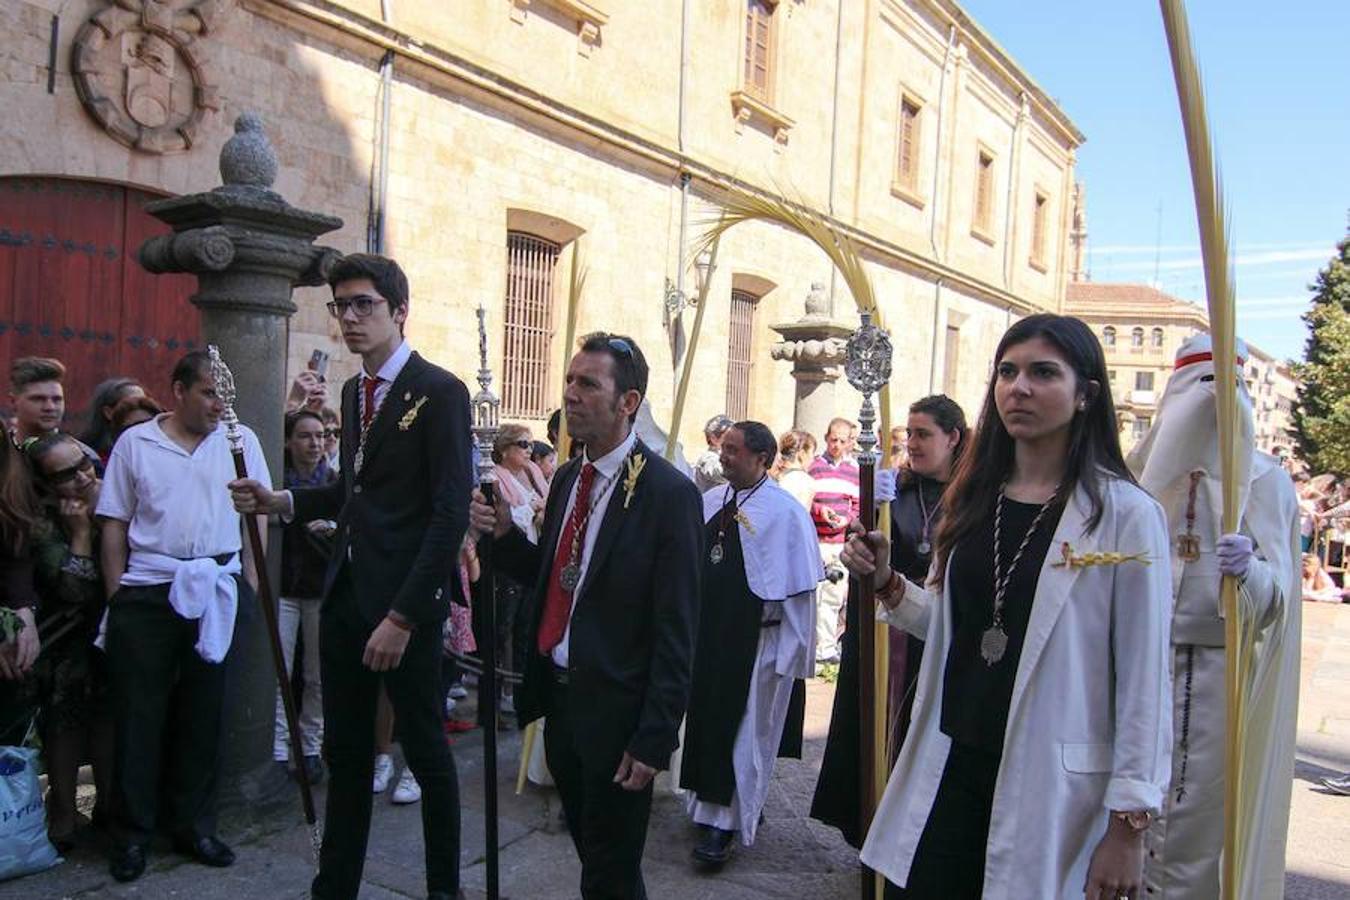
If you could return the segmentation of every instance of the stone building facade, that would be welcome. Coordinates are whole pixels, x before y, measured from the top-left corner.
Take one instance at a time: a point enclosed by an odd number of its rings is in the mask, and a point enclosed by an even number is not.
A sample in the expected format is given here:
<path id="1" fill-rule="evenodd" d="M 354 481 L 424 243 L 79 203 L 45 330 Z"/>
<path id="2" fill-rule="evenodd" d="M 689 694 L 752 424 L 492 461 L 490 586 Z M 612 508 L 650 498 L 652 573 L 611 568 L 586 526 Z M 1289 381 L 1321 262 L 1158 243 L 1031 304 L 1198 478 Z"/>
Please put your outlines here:
<path id="1" fill-rule="evenodd" d="M 601 328 L 633 334 L 652 361 L 651 399 L 659 422 L 668 418 L 692 310 L 678 301 L 696 294 L 692 247 L 726 187 L 788 195 L 848 229 L 860 242 L 897 350 L 891 392 L 896 408 L 932 391 L 950 392 L 974 415 L 996 341 L 1014 316 L 1061 307 L 1067 280 L 1076 151 L 1084 136 L 1041 88 L 952 0 L 721 0 L 466 0 L 454 4 L 377 0 L 13 0 L 0 6 L 0 103 L 8 114 L 8 139 L 0 145 L 0 185 L 17 178 L 112 185 L 156 195 L 189 193 L 219 184 L 216 155 L 240 112 L 259 113 L 281 160 L 276 189 L 294 205 L 340 216 L 346 224 L 324 241 L 345 252 L 379 248 L 404 263 L 413 288 L 410 340 L 428 358 L 468 377 L 477 367 L 474 309 L 487 308 L 491 362 L 508 400 L 507 419 L 537 421 L 561 396 L 564 310 L 573 260 L 587 269 L 578 332 Z M 787 362 L 773 359 L 774 325 L 799 320 L 813 283 L 823 285 L 829 319 L 854 325 L 853 303 L 824 258 L 804 241 L 770 226 L 742 225 L 724 240 L 712 281 L 682 441 L 697 449 L 703 420 L 726 409 L 742 410 L 781 431 L 794 421 L 794 387 Z M 333 352 L 331 381 L 355 371 L 323 306 L 324 291 L 300 290 L 289 340 L 289 369 L 300 369 L 316 348 Z M 15 286 L 1 317 L 50 317 L 40 299 Z M 840 414 L 856 412 L 858 399 L 840 379 L 833 402 Z M 7 207 L 0 228 L 25 234 L 21 202 Z M 48 321 L 50 334 L 81 331 L 69 322 Z M 0 241 L 0 256 L 25 247 Z"/>
<path id="2" fill-rule="evenodd" d="M 1196 304 L 1175 298 L 1145 284 L 1073 282 L 1068 285 L 1064 313 L 1081 318 L 1091 326 L 1103 344 L 1115 402 L 1120 417 L 1122 446 L 1128 451 L 1148 430 L 1157 412 L 1157 403 L 1171 374 L 1177 350 L 1186 339 L 1198 333 L 1209 333 L 1207 310 Z M 1294 450 L 1292 412 L 1297 400 L 1297 382 L 1288 364 L 1273 357 L 1248 341 L 1249 356 L 1243 371 L 1253 401 L 1256 444 L 1259 449 L 1278 456 L 1290 456 Z"/>

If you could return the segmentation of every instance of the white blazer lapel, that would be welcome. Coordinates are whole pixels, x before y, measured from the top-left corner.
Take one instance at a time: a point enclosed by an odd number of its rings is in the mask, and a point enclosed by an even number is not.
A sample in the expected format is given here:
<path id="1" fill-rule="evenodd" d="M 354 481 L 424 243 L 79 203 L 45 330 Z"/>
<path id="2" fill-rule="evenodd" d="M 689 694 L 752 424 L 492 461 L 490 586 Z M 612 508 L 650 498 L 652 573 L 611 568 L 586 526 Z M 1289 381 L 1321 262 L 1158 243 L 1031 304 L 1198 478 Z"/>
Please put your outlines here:
<path id="1" fill-rule="evenodd" d="M 1063 547 L 1067 543 L 1072 545 L 1074 554 L 1079 556 L 1096 550 L 1097 532 L 1085 536 L 1084 531 L 1091 508 L 1086 492 L 1079 486 L 1074 492 L 1062 514 L 1038 578 L 1032 609 L 1019 661 L 1008 717 L 1010 725 L 1015 719 L 1019 705 L 1042 653 L 1081 570 L 1053 564 L 1063 561 Z"/>

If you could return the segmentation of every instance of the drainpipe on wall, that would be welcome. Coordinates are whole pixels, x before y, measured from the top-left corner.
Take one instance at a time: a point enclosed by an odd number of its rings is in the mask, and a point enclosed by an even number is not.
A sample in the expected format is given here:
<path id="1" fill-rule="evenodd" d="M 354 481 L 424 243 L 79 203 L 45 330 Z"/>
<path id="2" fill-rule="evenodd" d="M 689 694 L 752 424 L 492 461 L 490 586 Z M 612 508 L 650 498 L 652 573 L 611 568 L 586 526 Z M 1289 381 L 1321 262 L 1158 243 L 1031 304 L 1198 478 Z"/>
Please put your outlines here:
<path id="1" fill-rule="evenodd" d="M 956 45 L 957 35 L 956 25 L 952 24 L 949 28 L 949 35 L 941 69 L 937 107 L 936 150 L 933 169 L 930 226 L 930 245 L 935 260 L 944 261 L 944 254 L 940 251 L 936 240 L 938 217 L 941 163 L 943 156 L 943 145 L 945 97 L 947 74 Z M 937 284 L 941 286 L 941 278 Z M 952 212 L 948 210 L 949 217 Z"/>
<path id="2" fill-rule="evenodd" d="M 681 8 L 681 52 L 678 82 L 677 135 L 677 144 L 683 168 L 686 149 L 686 94 L 690 64 L 689 45 L 689 31 L 692 0 L 683 0 Z M 686 170 L 679 173 L 680 191 L 680 217 L 675 285 L 678 296 L 685 297 L 685 290 L 688 246 L 687 241 L 689 191 L 692 178 Z M 670 317 L 670 335 L 672 355 L 672 391 L 678 390 L 679 375 L 682 369 L 684 355 L 687 349 L 683 326 L 683 310 Z"/>
<path id="3" fill-rule="evenodd" d="M 367 234 L 367 252 L 383 255 L 386 244 L 387 197 L 388 183 L 388 158 L 390 138 L 390 115 L 394 50 L 387 50 L 382 58 L 380 68 L 380 98 L 378 112 L 378 121 L 376 172 L 370 193 Z M 381 21 L 387 25 L 391 24 L 391 0 L 381 0 Z"/>
<path id="4" fill-rule="evenodd" d="M 829 162 L 827 206 L 831 218 L 835 216 L 835 190 L 836 186 L 839 91 L 841 80 L 841 60 L 843 36 L 843 0 L 839 0 L 837 8 L 836 39 L 834 67 L 834 83 L 831 114 L 830 160 Z M 836 267 L 830 266 L 829 297 L 829 312 L 833 317 L 837 272 Z"/>
<path id="5" fill-rule="evenodd" d="M 942 297 L 943 279 L 939 278 L 934 283 L 933 317 L 932 324 L 932 342 L 930 350 L 930 369 L 927 394 L 931 395 L 937 392 L 936 382 L 940 325 L 942 309 Z"/>

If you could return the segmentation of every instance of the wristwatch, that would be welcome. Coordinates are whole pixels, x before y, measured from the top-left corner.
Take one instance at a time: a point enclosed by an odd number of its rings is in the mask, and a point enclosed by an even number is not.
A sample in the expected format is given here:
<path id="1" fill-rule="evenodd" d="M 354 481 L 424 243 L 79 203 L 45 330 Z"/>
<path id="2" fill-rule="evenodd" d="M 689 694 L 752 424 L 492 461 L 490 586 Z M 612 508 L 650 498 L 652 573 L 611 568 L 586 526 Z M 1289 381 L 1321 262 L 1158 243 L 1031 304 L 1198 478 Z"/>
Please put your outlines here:
<path id="1" fill-rule="evenodd" d="M 1119 811 L 1112 810 L 1111 818 L 1124 824 L 1133 834 L 1138 835 L 1148 830 L 1152 821 L 1152 814 L 1149 810 Z"/>

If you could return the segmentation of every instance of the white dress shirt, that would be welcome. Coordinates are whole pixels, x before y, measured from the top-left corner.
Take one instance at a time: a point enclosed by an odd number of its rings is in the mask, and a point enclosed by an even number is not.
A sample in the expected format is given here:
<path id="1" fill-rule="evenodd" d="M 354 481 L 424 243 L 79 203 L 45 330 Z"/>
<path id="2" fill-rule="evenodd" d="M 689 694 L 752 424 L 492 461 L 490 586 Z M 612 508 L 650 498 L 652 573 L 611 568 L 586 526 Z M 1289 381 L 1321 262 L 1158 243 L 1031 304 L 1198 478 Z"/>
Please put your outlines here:
<path id="1" fill-rule="evenodd" d="M 237 476 L 223 423 L 190 453 L 166 435 L 160 424 L 168 413 L 127 430 L 116 443 L 108 463 L 95 514 L 128 523 L 128 545 L 133 564 L 139 552 L 186 560 L 240 552 L 242 545 L 239 514 L 234 510 L 228 485 Z M 249 476 L 270 485 L 271 477 L 258 440 L 251 430 L 240 424 L 244 442 L 244 454 Z"/>
<path id="2" fill-rule="evenodd" d="M 569 661 L 570 621 L 581 586 L 585 584 L 591 558 L 600 528 L 611 500 L 625 460 L 636 442 L 636 433 L 630 430 L 628 436 L 610 452 L 596 460 L 590 460 L 588 451 L 582 463 L 591 463 L 596 468 L 596 476 L 591 487 L 591 508 L 586 527 L 581 554 L 578 587 L 572 596 L 572 608 L 569 612 L 569 620 L 561 640 L 551 653 L 553 664 L 566 669 Z M 575 504 L 580 478 L 578 474 L 563 514 L 563 531 Z M 547 563 L 551 568 L 558 548 L 555 544 L 548 549 Z"/>

